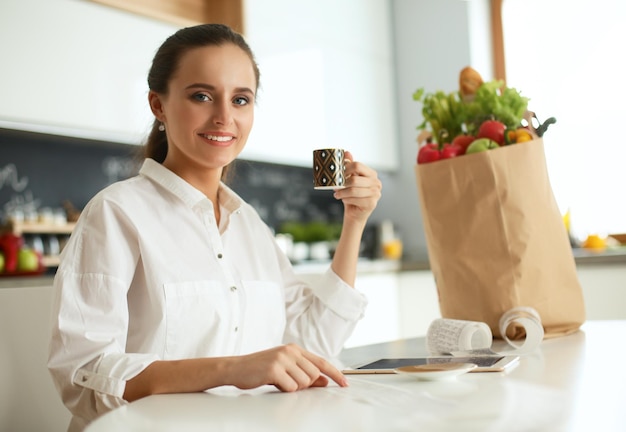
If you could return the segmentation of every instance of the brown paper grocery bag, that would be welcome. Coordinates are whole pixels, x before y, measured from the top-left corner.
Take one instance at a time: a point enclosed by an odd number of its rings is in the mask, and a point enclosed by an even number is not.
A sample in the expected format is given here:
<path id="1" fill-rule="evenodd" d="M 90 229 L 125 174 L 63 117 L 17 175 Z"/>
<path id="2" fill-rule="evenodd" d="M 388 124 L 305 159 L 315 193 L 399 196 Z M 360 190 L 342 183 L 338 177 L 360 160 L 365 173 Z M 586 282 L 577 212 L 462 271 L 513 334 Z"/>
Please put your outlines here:
<path id="1" fill-rule="evenodd" d="M 584 301 L 568 237 L 549 181 L 542 138 L 530 141 L 431 163 L 416 165 L 415 169 L 431 269 L 435 277 L 442 317 L 485 322 L 489 325 L 495 337 L 500 337 L 499 320 L 504 312 L 516 306 L 534 307 L 539 313 L 546 337 L 563 335 L 577 330 L 585 319 Z M 511 329 L 506 331 L 509 338 L 520 338 L 524 334 L 508 334 Z"/>

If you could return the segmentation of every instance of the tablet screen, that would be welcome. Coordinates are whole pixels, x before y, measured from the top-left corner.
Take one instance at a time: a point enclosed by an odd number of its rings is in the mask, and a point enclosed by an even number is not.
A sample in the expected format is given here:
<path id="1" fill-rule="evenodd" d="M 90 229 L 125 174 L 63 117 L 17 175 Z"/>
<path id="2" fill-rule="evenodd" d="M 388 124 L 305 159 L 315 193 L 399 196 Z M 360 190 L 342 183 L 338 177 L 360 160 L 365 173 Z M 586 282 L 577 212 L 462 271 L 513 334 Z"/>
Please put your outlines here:
<path id="1" fill-rule="evenodd" d="M 448 357 L 409 358 L 381 359 L 359 367 L 356 369 L 393 369 L 404 366 L 443 363 L 456 362 L 463 363 L 473 363 L 480 367 L 491 367 L 504 358 L 500 356 L 494 356 L 488 357 L 484 356 L 468 357 L 453 357 Z"/>

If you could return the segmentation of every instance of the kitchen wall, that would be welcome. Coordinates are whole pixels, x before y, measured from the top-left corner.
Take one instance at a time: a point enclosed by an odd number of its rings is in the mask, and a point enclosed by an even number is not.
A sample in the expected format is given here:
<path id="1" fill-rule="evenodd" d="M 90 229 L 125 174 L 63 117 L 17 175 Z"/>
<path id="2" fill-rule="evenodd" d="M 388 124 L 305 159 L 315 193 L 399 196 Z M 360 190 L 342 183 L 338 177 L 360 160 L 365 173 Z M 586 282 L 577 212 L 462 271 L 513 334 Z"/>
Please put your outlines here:
<path id="1" fill-rule="evenodd" d="M 458 88 L 458 72 L 468 64 L 480 71 L 486 80 L 491 80 L 492 64 L 488 0 L 391 0 L 394 40 L 395 72 L 399 138 L 399 166 L 397 170 L 381 174 L 384 184 L 383 196 L 376 213 L 375 218 L 394 220 L 404 243 L 405 259 L 420 261 L 427 258 L 427 248 L 423 228 L 414 170 L 417 153 L 417 126 L 422 122 L 421 105 L 411 99 L 415 90 L 422 87 L 429 91 L 442 90 L 448 92 Z"/>

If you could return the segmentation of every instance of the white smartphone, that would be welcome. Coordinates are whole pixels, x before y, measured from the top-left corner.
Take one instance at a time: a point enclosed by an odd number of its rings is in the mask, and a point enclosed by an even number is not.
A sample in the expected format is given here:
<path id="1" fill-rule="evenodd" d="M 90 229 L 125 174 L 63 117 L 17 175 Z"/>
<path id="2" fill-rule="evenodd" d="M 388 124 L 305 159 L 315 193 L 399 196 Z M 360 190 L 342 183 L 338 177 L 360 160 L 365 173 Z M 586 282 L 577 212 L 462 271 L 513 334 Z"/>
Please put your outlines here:
<path id="1" fill-rule="evenodd" d="M 409 358 L 385 358 L 379 359 L 358 365 L 343 370 L 343 374 L 391 374 L 395 373 L 394 369 L 404 366 L 449 363 L 472 363 L 478 366 L 471 370 L 470 373 L 481 372 L 502 372 L 507 370 L 518 363 L 519 356 L 470 356 L 466 357 L 444 356 L 429 356 L 431 357 Z"/>

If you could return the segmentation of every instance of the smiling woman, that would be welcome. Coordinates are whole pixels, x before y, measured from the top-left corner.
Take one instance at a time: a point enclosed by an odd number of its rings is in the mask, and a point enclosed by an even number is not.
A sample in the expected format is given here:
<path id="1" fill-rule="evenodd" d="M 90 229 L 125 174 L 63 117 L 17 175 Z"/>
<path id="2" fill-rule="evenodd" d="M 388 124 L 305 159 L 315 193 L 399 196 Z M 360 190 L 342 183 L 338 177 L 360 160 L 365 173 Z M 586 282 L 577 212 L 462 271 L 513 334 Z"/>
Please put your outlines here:
<path id="1" fill-rule="evenodd" d="M 362 315 L 367 299 L 354 288 L 361 239 L 368 219 L 381 196 L 381 183 L 375 171 L 345 152 L 351 163 L 345 167 L 346 187 L 335 192 L 332 197 L 343 205 L 343 220 L 333 259 L 323 277 L 307 285 L 297 277 L 291 263 L 258 213 L 222 181 L 223 170 L 237 158 L 244 147 L 253 124 L 255 98 L 260 76 L 254 55 L 242 35 L 219 23 L 180 28 L 159 46 L 148 75 L 150 109 L 155 116 L 139 175 L 106 187 L 87 203 L 65 248 L 54 281 L 55 306 L 48 366 L 66 405 L 74 415 L 70 430 L 80 430 L 101 413 L 152 394 L 198 392 L 228 384 L 245 390 L 271 384 L 283 392 L 327 385 L 331 380 L 343 388 L 348 383 L 339 370 L 324 358 L 336 357 Z"/>

